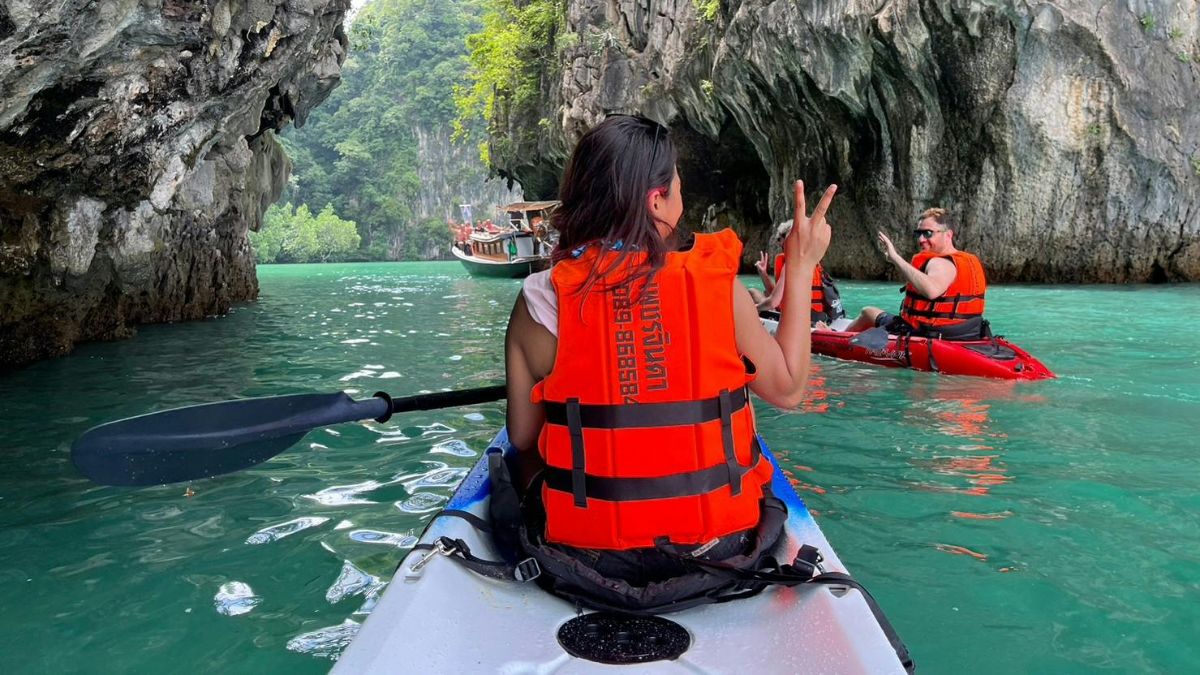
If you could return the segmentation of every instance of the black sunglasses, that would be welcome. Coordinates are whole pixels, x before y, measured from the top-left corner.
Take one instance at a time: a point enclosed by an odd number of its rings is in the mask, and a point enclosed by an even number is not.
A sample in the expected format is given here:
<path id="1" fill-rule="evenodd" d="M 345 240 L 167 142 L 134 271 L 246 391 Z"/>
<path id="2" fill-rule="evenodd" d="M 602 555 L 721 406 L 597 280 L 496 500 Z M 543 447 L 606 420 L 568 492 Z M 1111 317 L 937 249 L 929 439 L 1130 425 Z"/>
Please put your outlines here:
<path id="1" fill-rule="evenodd" d="M 916 229 L 913 233 L 916 238 L 921 239 L 931 239 L 933 235 L 939 232 L 944 232 L 944 230 Z"/>

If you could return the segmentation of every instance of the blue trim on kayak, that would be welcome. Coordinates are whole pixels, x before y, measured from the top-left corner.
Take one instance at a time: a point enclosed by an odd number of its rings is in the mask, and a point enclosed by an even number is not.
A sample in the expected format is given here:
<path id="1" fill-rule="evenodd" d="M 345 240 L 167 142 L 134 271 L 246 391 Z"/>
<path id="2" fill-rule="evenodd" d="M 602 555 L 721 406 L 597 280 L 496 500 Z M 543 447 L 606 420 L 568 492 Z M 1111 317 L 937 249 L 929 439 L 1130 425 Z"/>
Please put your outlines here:
<path id="1" fill-rule="evenodd" d="M 473 467 L 444 508 L 464 510 L 486 498 L 490 493 L 489 472 L 485 454 Z M 771 486 L 775 496 L 787 505 L 789 513 L 789 520 L 796 517 L 807 519 L 811 518 L 806 505 L 781 470 L 776 458 L 760 435 L 759 439 L 763 453 L 774 468 Z M 502 428 L 489 445 L 488 451 L 499 450 L 507 455 L 515 451 L 509 443 L 506 429 Z"/>

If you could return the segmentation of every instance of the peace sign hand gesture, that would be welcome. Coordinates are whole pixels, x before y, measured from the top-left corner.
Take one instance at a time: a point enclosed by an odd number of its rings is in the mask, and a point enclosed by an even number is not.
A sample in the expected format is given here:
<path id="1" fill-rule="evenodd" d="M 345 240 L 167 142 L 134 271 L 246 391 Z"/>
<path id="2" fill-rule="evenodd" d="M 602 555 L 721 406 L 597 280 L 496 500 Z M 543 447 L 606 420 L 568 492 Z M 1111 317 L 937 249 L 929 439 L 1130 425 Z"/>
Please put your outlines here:
<path id="1" fill-rule="evenodd" d="M 754 265 L 760 274 L 766 274 L 769 264 L 768 254 L 764 251 L 760 251 L 760 256 L 758 260 Z"/>
<path id="2" fill-rule="evenodd" d="M 784 243 L 784 250 L 787 257 L 801 260 L 807 265 L 816 265 L 823 257 L 829 245 L 831 237 L 831 229 L 825 217 L 837 188 L 835 184 L 828 187 L 823 194 L 811 217 L 807 215 L 804 185 L 803 181 L 795 181 L 795 197 L 794 224 Z"/>

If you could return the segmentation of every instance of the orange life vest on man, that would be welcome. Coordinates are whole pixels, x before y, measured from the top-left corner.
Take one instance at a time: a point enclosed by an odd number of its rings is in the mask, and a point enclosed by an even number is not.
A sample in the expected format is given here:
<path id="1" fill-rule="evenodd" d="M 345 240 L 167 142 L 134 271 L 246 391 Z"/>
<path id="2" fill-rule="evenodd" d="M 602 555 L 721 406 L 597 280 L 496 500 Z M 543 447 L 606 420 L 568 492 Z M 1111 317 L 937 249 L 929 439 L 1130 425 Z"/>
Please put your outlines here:
<path id="1" fill-rule="evenodd" d="M 836 312 L 833 308 L 827 306 L 825 287 L 825 275 L 822 267 L 819 262 L 815 267 L 810 287 L 810 308 L 814 320 L 829 321 Z M 785 255 L 781 253 L 775 257 L 774 266 L 774 277 L 777 285 L 782 276 L 785 262 Z"/>
<path id="2" fill-rule="evenodd" d="M 635 282 L 632 289 L 578 291 L 599 255 L 616 255 L 592 245 L 578 258 L 557 263 L 550 276 L 558 301 L 558 349 L 552 372 L 533 388 L 532 400 L 543 403 L 547 419 L 539 435 L 538 450 L 547 467 L 542 493 L 546 514 L 546 541 L 583 548 L 623 550 L 653 546 L 664 538 L 675 544 L 698 544 L 757 525 L 764 486 L 772 477 L 772 468 L 760 453 L 747 386 L 753 371 L 736 348 L 732 294 L 742 246 L 735 233 L 727 229 L 714 234 L 697 234 L 691 250 L 666 254 L 664 266 L 647 281 Z M 644 258 L 635 252 L 616 272 L 616 280 Z"/>
<path id="3" fill-rule="evenodd" d="M 941 296 L 932 300 L 921 295 L 910 282 L 904 287 L 905 297 L 901 309 L 901 317 L 914 327 L 929 326 L 941 327 L 954 324 L 983 315 L 985 306 L 986 280 L 982 265 L 975 255 L 960 250 L 943 256 L 930 251 L 919 253 L 912 258 L 912 266 L 923 272 L 929 261 L 939 257 L 951 260 L 957 270 L 955 279 Z"/>

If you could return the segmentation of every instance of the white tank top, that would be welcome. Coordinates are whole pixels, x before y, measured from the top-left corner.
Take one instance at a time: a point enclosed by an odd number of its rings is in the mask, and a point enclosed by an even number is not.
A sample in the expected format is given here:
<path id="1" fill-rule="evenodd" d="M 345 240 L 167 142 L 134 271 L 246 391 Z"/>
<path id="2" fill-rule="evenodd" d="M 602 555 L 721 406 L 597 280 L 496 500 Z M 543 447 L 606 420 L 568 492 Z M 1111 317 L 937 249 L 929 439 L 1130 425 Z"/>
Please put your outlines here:
<path id="1" fill-rule="evenodd" d="M 550 277 L 551 269 L 534 273 L 525 278 L 522 289 L 529 312 L 534 321 L 544 327 L 557 338 L 557 298 Z"/>

